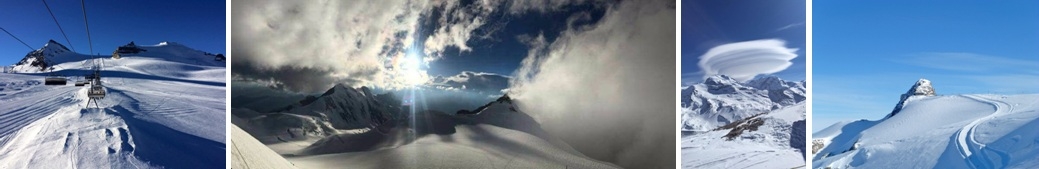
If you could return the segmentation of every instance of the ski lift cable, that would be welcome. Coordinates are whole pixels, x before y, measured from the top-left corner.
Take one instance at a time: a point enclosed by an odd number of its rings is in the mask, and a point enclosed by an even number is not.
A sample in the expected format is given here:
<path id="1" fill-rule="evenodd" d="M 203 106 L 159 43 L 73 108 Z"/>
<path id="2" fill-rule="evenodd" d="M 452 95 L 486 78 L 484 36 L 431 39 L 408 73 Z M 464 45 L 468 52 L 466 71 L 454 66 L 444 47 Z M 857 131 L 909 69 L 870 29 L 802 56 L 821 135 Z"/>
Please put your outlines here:
<path id="1" fill-rule="evenodd" d="M 83 10 L 85 27 L 88 38 L 88 42 L 90 49 L 90 53 L 94 53 L 93 50 L 92 46 L 92 42 L 90 34 L 88 21 L 86 13 L 85 4 L 85 0 L 81 0 L 81 6 Z"/>
<path id="2" fill-rule="evenodd" d="M 0 30 L 2 30 L 8 34 L 12 37 L 20 42 L 24 45 L 31 50 L 36 50 L 34 49 L 23 41 L 18 38 L 9 32 L 5 29 L 1 27 L 0 26 Z"/>
<path id="3" fill-rule="evenodd" d="M 63 30 L 55 16 L 49 6 L 46 2 L 46 0 L 42 0 L 46 8 L 52 17 L 53 21 L 54 20 L 60 31 L 66 40 L 66 41 L 71 49 L 72 48 L 73 51 L 76 52 L 67 35 Z"/>

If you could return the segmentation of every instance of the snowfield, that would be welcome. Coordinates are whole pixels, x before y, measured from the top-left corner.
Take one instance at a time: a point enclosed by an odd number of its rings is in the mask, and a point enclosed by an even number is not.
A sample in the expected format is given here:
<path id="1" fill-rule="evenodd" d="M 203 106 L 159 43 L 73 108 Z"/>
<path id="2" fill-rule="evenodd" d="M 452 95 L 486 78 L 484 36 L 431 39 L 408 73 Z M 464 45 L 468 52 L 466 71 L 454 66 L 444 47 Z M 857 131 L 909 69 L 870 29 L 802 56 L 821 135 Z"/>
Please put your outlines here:
<path id="1" fill-rule="evenodd" d="M 730 140 L 724 136 L 733 130 L 715 130 L 697 134 L 683 136 L 681 149 L 682 157 L 682 168 L 791 168 L 804 167 L 805 161 L 803 151 L 793 148 L 793 146 L 803 146 L 805 110 L 805 102 L 755 117 L 764 121 L 755 131 L 746 131 Z M 796 137 L 802 137 L 799 143 L 790 141 Z M 800 121 L 800 127 L 793 127 L 792 123 Z M 801 132 L 799 136 L 790 132 Z"/>
<path id="2" fill-rule="evenodd" d="M 225 68 L 223 62 L 214 61 L 213 57 L 179 44 L 167 43 L 151 46 L 139 46 L 149 51 L 133 54 L 123 54 L 120 59 L 113 59 L 109 56 L 89 56 L 68 51 L 52 40 L 38 51 L 48 51 L 56 54 L 45 56 L 48 64 L 54 67 L 53 72 L 71 80 L 68 85 L 56 86 L 44 86 L 43 79 L 50 73 L 32 65 L 22 64 L 13 66 L 17 74 L 0 74 L 0 168 L 221 168 L 225 166 Z M 86 94 L 88 87 L 72 85 L 89 73 L 94 65 L 101 65 L 101 83 L 105 88 L 107 95 L 97 102 L 97 107 L 92 103 L 88 104 Z"/>
<path id="3" fill-rule="evenodd" d="M 296 168 L 289 162 L 257 140 L 241 129 L 233 125 L 231 126 L 231 142 L 230 151 L 232 158 L 231 168 L 273 169 L 289 169 Z"/>
<path id="4" fill-rule="evenodd" d="M 818 168 L 1039 168 L 1039 126 L 1039 94 L 1005 95 L 971 94 L 969 95 L 940 95 L 936 96 L 916 95 L 907 97 L 897 114 L 875 121 L 864 120 L 839 123 L 813 134 L 813 141 L 821 147 L 814 156 L 813 166 Z"/>
<path id="5" fill-rule="evenodd" d="M 261 113 L 236 110 L 235 126 L 248 126 L 247 132 L 252 135 L 237 136 L 232 141 L 234 165 L 244 168 L 267 168 L 264 166 L 244 163 L 276 162 L 286 160 L 297 168 L 597 168 L 619 168 L 618 166 L 587 157 L 560 140 L 550 136 L 529 116 L 516 108 L 508 97 L 503 98 L 466 114 L 451 114 L 434 111 L 422 111 L 402 117 L 398 121 L 376 122 L 377 117 L 371 121 L 340 121 L 335 124 L 325 121 L 329 118 L 316 118 L 322 120 L 312 120 L 314 116 L 320 117 L 324 114 L 343 114 L 330 119 L 367 119 L 383 113 L 380 108 L 365 108 L 367 115 L 359 115 L 354 111 L 344 114 L 337 109 L 327 110 L 305 105 L 279 113 Z M 347 96 L 359 94 L 357 90 L 338 86 L 313 101 L 322 105 L 350 105 L 342 109 L 354 110 L 365 106 L 345 103 L 370 103 L 366 105 L 378 107 L 373 98 Z M 297 128 L 286 128 L 284 123 L 297 124 Z M 318 126 L 337 126 L 334 131 Z M 251 140 L 256 140 L 267 146 L 258 146 Z M 356 129 L 358 123 L 370 126 Z M 344 99 L 369 100 L 351 102 Z M 265 152 L 275 152 L 282 156 L 275 156 Z M 236 116 L 251 116 L 244 119 Z M 361 91 L 364 96 L 370 92 Z M 253 154 L 246 151 L 262 153 Z"/>

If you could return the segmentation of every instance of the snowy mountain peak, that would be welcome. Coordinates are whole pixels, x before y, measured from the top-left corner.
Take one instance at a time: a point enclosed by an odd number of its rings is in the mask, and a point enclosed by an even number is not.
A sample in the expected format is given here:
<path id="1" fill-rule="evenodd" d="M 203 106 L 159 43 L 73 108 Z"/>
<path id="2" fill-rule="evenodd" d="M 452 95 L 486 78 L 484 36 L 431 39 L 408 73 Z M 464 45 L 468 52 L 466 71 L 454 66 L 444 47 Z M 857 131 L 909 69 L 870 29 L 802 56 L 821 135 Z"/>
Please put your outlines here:
<path id="1" fill-rule="evenodd" d="M 320 96 L 327 96 L 336 93 L 337 91 L 348 92 L 358 92 L 363 96 L 372 96 L 372 94 L 371 89 L 365 86 L 360 87 L 355 89 L 344 85 L 342 84 L 336 84 L 331 88 L 329 89 L 324 93 Z"/>
<path id="2" fill-rule="evenodd" d="M 177 43 L 165 41 L 161 42 L 153 46 L 162 46 L 173 45 L 177 45 Z"/>
<path id="3" fill-rule="evenodd" d="M 936 96 L 935 92 L 929 80 L 921 78 L 904 94 L 900 95 L 900 100 L 894 109 L 886 118 L 893 116 L 899 113 L 906 103 L 910 97 L 915 96 Z"/>
<path id="4" fill-rule="evenodd" d="M 61 55 L 68 55 L 75 54 L 65 46 L 53 40 L 49 40 L 44 46 L 38 49 L 31 51 L 25 55 L 23 59 L 16 63 L 12 69 L 13 72 L 27 73 L 42 72 L 54 65 L 65 62 L 65 61 L 75 59 L 76 56 L 58 56 Z"/>
<path id="5" fill-rule="evenodd" d="M 767 90 L 771 90 L 786 89 L 792 86 L 796 86 L 798 84 L 795 82 L 791 82 L 785 81 L 776 76 L 772 75 L 762 76 L 751 80 L 745 83 L 747 85 L 759 89 Z"/>
<path id="6" fill-rule="evenodd" d="M 46 44 L 41 48 L 36 51 L 44 50 L 65 52 L 72 51 L 63 45 L 53 40 L 49 40 L 47 44 Z"/>
<path id="7" fill-rule="evenodd" d="M 934 96 L 936 95 L 930 81 L 926 79 L 920 78 L 906 94 L 911 96 L 914 95 Z"/>
<path id="8" fill-rule="evenodd" d="M 281 111 L 285 113 L 327 118 L 332 127 L 339 129 L 353 129 L 364 128 L 397 118 L 400 114 L 399 100 L 391 97 L 387 94 L 374 95 L 368 87 L 352 88 L 341 84 L 337 84 L 319 96 L 308 96 L 294 104 L 288 106 Z"/>
<path id="9" fill-rule="evenodd" d="M 713 86 L 716 85 L 730 85 L 739 84 L 739 82 L 732 78 L 728 76 L 724 75 L 714 75 L 716 76 L 711 76 L 706 79 L 705 80 L 704 84 Z"/>
<path id="10" fill-rule="evenodd" d="M 336 83 L 333 87 L 327 90 L 326 95 L 329 93 L 333 93 L 336 90 L 346 90 L 351 88 L 345 86 L 345 85 L 338 83 Z"/>

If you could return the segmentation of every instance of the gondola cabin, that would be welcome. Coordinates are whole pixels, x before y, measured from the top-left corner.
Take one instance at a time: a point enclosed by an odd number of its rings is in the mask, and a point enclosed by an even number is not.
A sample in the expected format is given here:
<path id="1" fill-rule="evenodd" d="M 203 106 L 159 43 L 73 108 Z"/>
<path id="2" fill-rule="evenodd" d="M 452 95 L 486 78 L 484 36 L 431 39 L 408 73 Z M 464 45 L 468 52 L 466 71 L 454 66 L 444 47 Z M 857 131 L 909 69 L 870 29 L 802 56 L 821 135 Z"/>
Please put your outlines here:
<path id="1" fill-rule="evenodd" d="M 102 85 L 92 85 L 89 90 L 88 93 L 88 97 L 92 99 L 103 99 L 106 93 Z"/>
<path id="2" fill-rule="evenodd" d="M 59 77 L 53 76 L 51 77 L 46 77 L 45 80 L 45 85 L 66 85 L 67 83 L 67 79 L 62 77 Z"/>

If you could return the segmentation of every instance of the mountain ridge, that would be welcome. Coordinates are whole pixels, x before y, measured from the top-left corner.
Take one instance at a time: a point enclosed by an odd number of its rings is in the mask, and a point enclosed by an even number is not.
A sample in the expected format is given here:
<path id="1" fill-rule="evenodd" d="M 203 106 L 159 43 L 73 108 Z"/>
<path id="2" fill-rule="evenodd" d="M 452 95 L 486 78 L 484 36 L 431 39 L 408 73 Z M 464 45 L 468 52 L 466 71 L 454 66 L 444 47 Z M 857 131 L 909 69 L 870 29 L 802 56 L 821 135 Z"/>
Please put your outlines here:
<path id="1" fill-rule="evenodd" d="M 730 77 L 723 75 L 708 76 L 703 83 L 692 85 L 682 90 L 681 95 L 683 131 L 705 131 L 758 114 L 767 112 L 802 102 L 806 99 L 805 93 L 806 89 L 803 82 L 793 82 L 785 81 L 775 76 L 764 76 L 753 79 L 745 83 L 741 83 Z"/>

